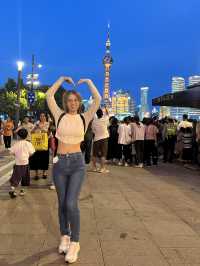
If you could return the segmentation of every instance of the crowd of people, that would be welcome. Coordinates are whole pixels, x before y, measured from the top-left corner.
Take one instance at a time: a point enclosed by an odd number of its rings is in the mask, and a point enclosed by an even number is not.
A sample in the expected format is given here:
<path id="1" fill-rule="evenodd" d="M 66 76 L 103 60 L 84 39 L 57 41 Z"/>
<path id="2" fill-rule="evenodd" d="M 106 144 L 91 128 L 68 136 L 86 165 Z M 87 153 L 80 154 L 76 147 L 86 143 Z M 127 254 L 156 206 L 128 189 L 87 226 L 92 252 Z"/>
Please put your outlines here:
<path id="1" fill-rule="evenodd" d="M 109 170 L 105 169 L 105 159 L 108 163 L 117 164 L 120 166 L 132 166 L 140 168 L 145 166 L 158 165 L 159 161 L 171 163 L 178 160 L 186 164 L 190 163 L 197 164 L 199 163 L 200 129 L 200 122 L 189 120 L 187 114 L 183 115 L 183 120 L 180 122 L 169 117 L 160 120 L 156 117 L 152 118 L 144 118 L 142 122 L 140 120 L 138 116 L 130 117 L 125 117 L 123 121 L 118 121 L 116 117 L 109 117 L 107 111 L 103 114 L 101 109 L 97 111 L 97 118 L 95 118 L 92 124 L 93 136 L 93 166 L 95 171 L 106 173 Z M 100 169 L 98 169 L 96 165 L 97 157 L 100 157 Z"/>

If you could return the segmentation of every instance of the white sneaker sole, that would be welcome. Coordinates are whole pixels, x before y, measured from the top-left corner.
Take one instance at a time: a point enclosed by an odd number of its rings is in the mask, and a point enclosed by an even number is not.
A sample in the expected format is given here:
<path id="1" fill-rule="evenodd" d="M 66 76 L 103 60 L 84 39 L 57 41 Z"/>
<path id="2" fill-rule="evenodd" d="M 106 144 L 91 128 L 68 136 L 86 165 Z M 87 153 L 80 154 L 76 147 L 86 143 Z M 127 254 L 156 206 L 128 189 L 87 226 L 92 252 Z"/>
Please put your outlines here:
<path id="1" fill-rule="evenodd" d="M 62 248 L 59 247 L 58 249 L 58 253 L 61 254 L 67 254 L 69 248 L 64 248 L 66 249 Z"/>
<path id="2" fill-rule="evenodd" d="M 71 264 L 75 263 L 76 261 L 77 263 L 79 252 L 80 252 L 80 248 L 77 252 L 77 253 L 76 257 L 72 260 L 72 259 L 67 258 L 67 254 L 65 257 L 65 262 Z"/>

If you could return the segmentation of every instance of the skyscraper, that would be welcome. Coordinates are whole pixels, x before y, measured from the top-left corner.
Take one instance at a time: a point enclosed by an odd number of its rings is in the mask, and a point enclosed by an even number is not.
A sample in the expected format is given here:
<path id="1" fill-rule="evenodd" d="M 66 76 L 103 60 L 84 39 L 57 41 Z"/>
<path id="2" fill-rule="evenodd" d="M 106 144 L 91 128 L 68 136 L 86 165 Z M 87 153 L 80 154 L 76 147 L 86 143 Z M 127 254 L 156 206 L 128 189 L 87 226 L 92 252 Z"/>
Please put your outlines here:
<path id="1" fill-rule="evenodd" d="M 196 84 L 198 84 L 199 83 L 200 85 L 200 76 L 198 75 L 194 75 L 196 76 L 190 76 L 189 79 L 189 86 Z"/>
<path id="2" fill-rule="evenodd" d="M 103 100 L 103 104 L 107 106 L 107 107 L 111 107 L 110 89 L 110 71 L 112 63 L 113 63 L 113 59 L 110 52 L 111 43 L 110 40 L 110 26 L 108 23 L 108 32 L 106 44 L 106 53 L 104 57 L 103 62 L 105 69 L 105 76 L 104 85 Z"/>
<path id="3" fill-rule="evenodd" d="M 173 77 L 172 80 L 172 93 L 180 92 L 181 91 L 185 90 L 185 79 L 181 77 Z M 180 107 L 171 107 L 170 113 L 171 117 L 175 118 L 179 120 L 181 120 L 183 115 L 184 114 L 188 112 L 188 108 Z"/>
<path id="4" fill-rule="evenodd" d="M 125 90 L 117 90 L 119 91 L 115 91 L 112 96 L 112 110 L 113 114 L 117 115 L 122 114 L 127 115 L 125 114 L 129 115 L 131 114 L 132 116 L 135 112 L 135 104 L 133 96 L 127 91 Z"/>
<path id="5" fill-rule="evenodd" d="M 200 118 L 200 109 L 192 108 L 188 108 L 188 114 L 190 118 L 199 120 Z M 193 75 L 195 76 L 190 76 L 189 79 L 189 86 L 197 84 L 200 84 L 200 76 L 198 75 Z"/>
<path id="6" fill-rule="evenodd" d="M 149 110 L 148 101 L 148 97 L 149 87 L 142 87 L 141 90 L 141 102 L 140 117 L 142 119 L 147 116 L 148 116 Z"/>

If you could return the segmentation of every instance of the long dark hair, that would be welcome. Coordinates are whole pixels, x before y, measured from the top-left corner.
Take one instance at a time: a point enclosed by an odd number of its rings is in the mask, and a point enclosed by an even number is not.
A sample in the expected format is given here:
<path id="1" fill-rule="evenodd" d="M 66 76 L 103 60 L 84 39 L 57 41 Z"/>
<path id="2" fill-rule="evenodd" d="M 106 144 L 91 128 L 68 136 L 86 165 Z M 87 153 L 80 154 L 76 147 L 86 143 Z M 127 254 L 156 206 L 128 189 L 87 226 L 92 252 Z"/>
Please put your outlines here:
<path id="1" fill-rule="evenodd" d="M 134 120 L 137 125 L 140 125 L 140 121 L 139 116 L 135 115 L 137 116 L 134 116 Z"/>

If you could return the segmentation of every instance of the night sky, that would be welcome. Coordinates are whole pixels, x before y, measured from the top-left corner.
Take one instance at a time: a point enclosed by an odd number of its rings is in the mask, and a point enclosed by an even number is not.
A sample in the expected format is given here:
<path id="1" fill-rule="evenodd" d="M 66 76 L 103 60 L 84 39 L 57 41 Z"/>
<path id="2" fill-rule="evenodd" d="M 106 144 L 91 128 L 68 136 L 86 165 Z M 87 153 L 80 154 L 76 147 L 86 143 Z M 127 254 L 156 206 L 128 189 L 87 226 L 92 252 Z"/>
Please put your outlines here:
<path id="1" fill-rule="evenodd" d="M 16 78 L 16 59 L 22 59 L 27 63 L 24 72 L 24 77 L 30 71 L 31 57 L 32 52 L 36 55 L 37 62 L 45 66 L 40 71 L 41 83 L 50 84 L 61 75 L 71 75 L 76 82 L 79 78 L 92 78 L 102 93 L 104 77 L 104 69 L 102 63 L 102 59 L 104 55 L 108 20 L 111 24 L 111 33 L 112 53 L 114 60 L 111 73 L 112 89 L 124 88 L 131 90 L 138 102 L 139 96 L 139 87 L 144 86 L 150 86 L 150 98 L 169 91 L 171 83 L 171 77 L 175 75 L 182 76 L 186 78 L 190 75 L 200 74 L 200 21 L 199 17 L 200 5 L 200 0 L 103 0 L 97 1 L 87 0 L 56 0 L 12 0 L 8 1 L 1 1 L 0 32 L 0 84 L 4 84 L 8 77 Z M 88 95 L 86 87 L 80 87 L 84 96 Z"/>

